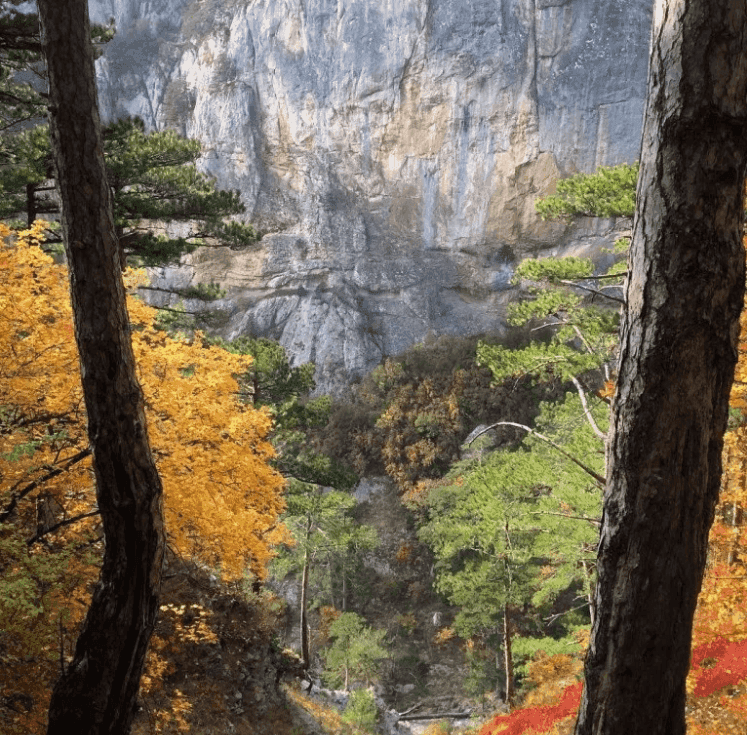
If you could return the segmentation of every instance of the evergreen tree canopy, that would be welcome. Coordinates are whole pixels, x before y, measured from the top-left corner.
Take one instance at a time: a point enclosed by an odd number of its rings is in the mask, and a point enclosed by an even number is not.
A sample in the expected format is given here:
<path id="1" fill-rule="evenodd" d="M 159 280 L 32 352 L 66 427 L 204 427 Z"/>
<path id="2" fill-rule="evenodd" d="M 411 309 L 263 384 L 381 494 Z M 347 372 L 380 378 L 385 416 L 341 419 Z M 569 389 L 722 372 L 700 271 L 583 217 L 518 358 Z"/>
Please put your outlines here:
<path id="1" fill-rule="evenodd" d="M 529 375 L 541 380 L 555 377 L 568 381 L 592 370 L 602 369 L 609 379 L 609 370 L 617 347 L 618 309 L 611 309 L 607 303 L 599 304 L 581 294 L 591 292 L 599 301 L 613 303 L 621 301 L 614 293 L 619 291 L 618 278 L 604 280 L 601 286 L 593 278 L 591 261 L 571 257 L 558 259 L 525 260 L 517 267 L 513 282 L 529 281 L 530 300 L 509 306 L 507 319 L 511 325 L 535 325 L 534 334 L 543 333 L 544 339 L 536 339 L 523 349 L 515 350 L 482 342 L 478 344 L 478 361 L 491 369 L 497 382 L 510 376 Z"/>
<path id="2" fill-rule="evenodd" d="M 217 341 L 231 353 L 252 355 L 253 360 L 251 368 L 242 378 L 242 386 L 250 396 L 255 406 L 268 406 L 273 416 L 275 429 L 272 441 L 278 452 L 276 467 L 286 476 L 302 482 L 349 491 L 358 480 L 354 472 L 328 455 L 313 448 L 309 435 L 310 431 L 325 425 L 330 419 L 332 404 L 329 396 L 309 397 L 315 386 L 314 375 L 315 363 L 306 363 L 292 368 L 285 349 L 277 342 L 264 338 L 239 337 L 228 343 Z"/>
<path id="3" fill-rule="evenodd" d="M 5 135 L 0 144 L 0 217 L 7 218 L 25 210 L 27 223 L 30 227 L 39 215 L 59 212 L 58 198 L 40 197 L 38 193 L 54 190 L 46 183 L 54 177 L 49 137 L 48 126 L 40 125 L 12 135 Z"/>
<path id="4" fill-rule="evenodd" d="M 490 367 L 497 382 L 509 376 L 530 375 L 537 379 L 553 377 L 575 381 L 585 373 L 602 369 L 606 380 L 610 380 L 610 367 L 615 356 L 618 342 L 619 306 L 624 304 L 622 287 L 627 270 L 626 255 L 629 242 L 623 238 L 616 243 L 614 252 L 620 256 L 607 272 L 595 275 L 592 260 L 575 257 L 527 259 L 519 264 L 511 281 L 516 284 L 525 283 L 530 298 L 508 307 L 508 323 L 515 326 L 529 326 L 538 337 L 522 350 L 511 350 L 498 345 L 479 344 L 477 352 L 480 364 Z M 638 164 L 602 167 L 592 174 L 580 174 L 558 182 L 558 195 L 538 199 L 536 206 L 544 218 L 586 214 L 596 216 L 629 215 L 633 211 Z"/>
<path id="5" fill-rule="evenodd" d="M 578 174 L 557 182 L 557 194 L 538 199 L 535 206 L 543 219 L 569 218 L 578 215 L 605 217 L 632 216 L 635 209 L 635 191 L 639 168 L 639 163 L 600 167 L 592 174 Z"/>
<path id="6" fill-rule="evenodd" d="M 24 0 L 0 0 L 0 133 L 13 129 L 24 123 L 45 118 L 47 110 L 46 78 L 44 68 L 38 14 L 21 12 L 16 8 L 25 4 Z M 98 47 L 112 39 L 115 30 L 111 21 L 108 26 L 94 25 L 91 29 L 91 37 L 94 44 L 94 55 L 98 55 Z"/>
<path id="7" fill-rule="evenodd" d="M 169 130 L 146 134 L 143 121 L 136 118 L 119 121 L 104 128 L 104 139 L 107 173 L 114 197 L 115 221 L 125 253 L 139 257 L 144 264 L 151 265 L 176 260 L 182 253 L 192 251 L 205 238 L 211 238 L 223 245 L 238 247 L 253 243 L 259 238 L 251 225 L 233 221 L 226 224 L 225 217 L 242 213 L 244 209 L 238 191 L 216 190 L 214 180 L 198 171 L 194 165 L 201 152 L 200 141 L 186 139 Z M 184 237 L 170 237 L 155 235 L 147 225 L 141 226 L 141 220 L 171 223 L 175 221 L 197 223 L 197 230 Z"/>
<path id="8" fill-rule="evenodd" d="M 514 651 L 527 657 L 537 649 L 555 645 L 555 639 L 563 639 L 562 647 L 576 645 L 565 637 L 587 622 L 593 599 L 595 560 L 602 496 L 598 485 L 590 475 L 564 457 L 553 445 L 529 433 L 518 448 L 497 450 L 483 460 L 470 460 L 455 466 L 447 482 L 431 490 L 425 508 L 426 519 L 418 535 L 435 552 L 436 587 L 461 609 L 454 620 L 454 630 L 463 637 L 482 635 L 490 646 L 497 649 L 501 621 L 507 607 L 514 609 L 521 622 L 519 630 L 532 638 Z M 543 402 L 535 427 L 563 450 L 583 458 L 595 472 L 603 472 L 603 446 L 582 414 L 579 395 L 569 392 L 558 402 Z M 600 401 L 593 408 L 596 421 L 604 426 L 609 411 Z"/>
<path id="9" fill-rule="evenodd" d="M 389 655 L 382 644 L 386 634 L 384 630 L 377 631 L 365 625 L 363 620 L 358 614 L 346 612 L 341 614 L 330 626 L 330 635 L 334 642 L 325 655 L 325 680 L 332 685 L 343 685 L 347 691 L 351 680 L 369 683 L 376 678 L 380 662 Z"/>
<path id="10" fill-rule="evenodd" d="M 19 5 L 21 0 L 3 0 L 0 4 L 0 131 L 4 131 L 21 122 L 40 117 L 45 113 L 45 98 L 31 84 L 19 82 L 16 78 L 19 72 L 26 72 L 32 64 L 38 63 L 41 57 L 41 47 L 38 17 L 34 14 L 21 13 L 14 6 Z"/>
<path id="11" fill-rule="evenodd" d="M 239 247 L 258 241 L 258 235 L 250 224 L 235 221 L 225 222 L 225 217 L 242 213 L 244 208 L 237 191 L 218 190 L 211 178 L 197 171 L 195 164 L 201 153 L 199 141 L 184 138 L 170 130 L 146 133 L 142 120 L 136 118 L 117 121 L 103 129 L 107 177 L 113 193 L 115 224 L 124 256 L 133 256 L 139 264 L 150 266 L 173 262 L 208 239 L 220 245 Z M 38 202 L 38 192 L 43 191 L 52 175 L 50 144 L 46 125 L 5 137 L 0 154 L 0 189 L 4 197 L 0 209 L 0 217 L 7 217 L 25 209 L 29 220 L 33 220 L 39 213 L 55 211 L 57 204 L 46 200 Z M 160 223 L 185 222 L 195 229 L 183 237 L 173 237 L 153 232 L 154 220 Z"/>

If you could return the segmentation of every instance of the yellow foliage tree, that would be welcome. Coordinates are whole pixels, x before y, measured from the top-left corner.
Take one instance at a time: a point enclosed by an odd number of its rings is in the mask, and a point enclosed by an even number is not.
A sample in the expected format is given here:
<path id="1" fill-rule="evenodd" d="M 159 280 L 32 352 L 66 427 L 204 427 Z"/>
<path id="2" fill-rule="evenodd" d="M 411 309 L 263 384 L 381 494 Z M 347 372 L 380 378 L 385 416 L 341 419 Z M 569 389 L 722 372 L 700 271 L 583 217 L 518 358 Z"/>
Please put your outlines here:
<path id="1" fill-rule="evenodd" d="M 46 693 L 56 673 L 56 658 L 65 659 L 58 640 L 82 619 L 98 569 L 100 534 L 66 271 L 39 248 L 45 223 L 15 234 L 0 224 L 0 388 L 0 653 L 0 683 L 7 706 L 0 714 L 2 732 L 40 732 L 44 725 Z M 241 578 L 247 570 L 255 579 L 263 579 L 274 545 L 290 538 L 278 518 L 284 509 L 284 478 L 268 464 L 275 453 L 266 438 L 272 426 L 268 413 L 239 402 L 236 376 L 246 372 L 252 360 L 203 343 L 199 333 L 191 340 L 170 338 L 155 327 L 155 311 L 131 296 L 128 304 L 139 377 L 146 399 L 149 437 L 163 482 L 166 523 L 170 546 L 176 552 L 218 569 L 226 580 Z M 130 286 L 143 275 L 128 274 Z"/>

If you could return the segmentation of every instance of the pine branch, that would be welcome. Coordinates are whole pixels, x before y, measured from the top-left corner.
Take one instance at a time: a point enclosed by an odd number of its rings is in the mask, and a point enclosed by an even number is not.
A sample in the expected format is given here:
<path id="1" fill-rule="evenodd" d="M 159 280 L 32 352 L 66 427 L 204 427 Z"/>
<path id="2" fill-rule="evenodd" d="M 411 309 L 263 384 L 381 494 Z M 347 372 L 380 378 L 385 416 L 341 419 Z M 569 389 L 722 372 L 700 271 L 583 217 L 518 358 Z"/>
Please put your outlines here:
<path id="1" fill-rule="evenodd" d="M 579 380 L 575 376 L 571 376 L 571 380 L 574 384 L 579 394 L 583 409 L 585 415 L 594 432 L 602 441 L 606 441 L 607 437 L 606 433 L 601 430 L 596 423 L 587 403 L 585 392 Z"/>
<path id="2" fill-rule="evenodd" d="M 559 283 L 571 286 L 571 287 L 581 289 L 619 303 L 625 305 L 627 301 L 621 298 L 607 294 L 600 290 L 596 289 L 576 283 L 570 280 L 560 279 Z M 619 277 L 617 274 L 615 277 Z"/>
<path id="3" fill-rule="evenodd" d="M 492 429 L 501 426 L 511 426 L 522 429 L 544 441 L 553 447 L 567 458 L 578 466 L 598 483 L 601 488 L 604 488 L 606 480 L 600 475 L 567 452 L 554 442 L 530 427 L 519 423 L 502 421 L 503 422 L 497 422 L 489 426 L 475 435 L 469 443 L 470 444 L 475 441 L 478 437 Z"/>
<path id="4" fill-rule="evenodd" d="M 528 513 L 528 515 L 551 515 L 571 519 L 583 520 L 591 523 L 597 526 L 601 525 L 601 518 L 592 518 L 585 516 L 572 515 L 549 511 L 533 511 Z"/>

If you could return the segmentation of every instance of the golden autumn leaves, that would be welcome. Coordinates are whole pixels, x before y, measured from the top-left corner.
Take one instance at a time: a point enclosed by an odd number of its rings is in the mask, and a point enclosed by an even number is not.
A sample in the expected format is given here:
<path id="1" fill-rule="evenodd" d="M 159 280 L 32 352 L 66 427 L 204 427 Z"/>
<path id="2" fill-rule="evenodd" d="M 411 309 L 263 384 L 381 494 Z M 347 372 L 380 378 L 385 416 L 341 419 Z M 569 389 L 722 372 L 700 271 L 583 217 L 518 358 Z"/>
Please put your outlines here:
<path id="1" fill-rule="evenodd" d="M 284 509 L 282 476 L 268 465 L 275 452 L 266 439 L 272 425 L 267 412 L 239 403 L 237 377 L 246 372 L 252 360 L 203 343 L 199 334 L 192 340 L 170 338 L 154 326 L 156 312 L 134 297 L 127 298 L 139 378 L 145 395 L 150 441 L 163 482 L 167 531 L 171 546 L 182 554 L 219 568 L 226 579 L 240 578 L 247 567 L 258 578 L 262 578 L 274 544 L 287 540 L 287 532 L 277 519 Z M 65 268 L 40 251 L 43 224 L 17 234 L 14 246 L 7 243 L 11 233 L 3 225 L 0 235 L 7 242 L 0 252 L 0 353 L 7 356 L 0 365 L 0 405 L 3 411 L 0 444 L 0 511 L 34 481 L 40 484 L 17 501 L 19 513 L 42 493 L 55 498 L 66 518 L 92 508 L 95 502 L 89 456 L 50 478 L 45 478 L 87 447 L 85 420 Z M 129 285 L 134 285 L 138 274 L 128 275 Z"/>
<path id="2" fill-rule="evenodd" d="M 29 229 L 14 233 L 0 223 L 0 508 L 0 646 L 2 653 L 0 689 L 19 706 L 0 709 L 0 731 L 7 734 L 44 732 L 50 687 L 73 645 L 99 571 L 101 535 L 66 269 L 41 250 L 45 223 L 37 222 Z M 267 412 L 239 402 L 237 378 L 247 371 L 252 359 L 204 344 L 199 333 L 191 340 L 170 338 L 154 326 L 156 312 L 134 297 L 127 300 L 139 378 L 145 398 L 149 437 L 164 488 L 164 510 L 169 548 L 177 554 L 217 570 L 225 580 L 238 580 L 246 574 L 262 580 L 275 544 L 291 540 L 279 517 L 284 510 L 284 478 L 268 464 L 275 452 L 267 439 L 272 424 Z M 130 271 L 125 279 L 132 288 L 143 275 Z"/>

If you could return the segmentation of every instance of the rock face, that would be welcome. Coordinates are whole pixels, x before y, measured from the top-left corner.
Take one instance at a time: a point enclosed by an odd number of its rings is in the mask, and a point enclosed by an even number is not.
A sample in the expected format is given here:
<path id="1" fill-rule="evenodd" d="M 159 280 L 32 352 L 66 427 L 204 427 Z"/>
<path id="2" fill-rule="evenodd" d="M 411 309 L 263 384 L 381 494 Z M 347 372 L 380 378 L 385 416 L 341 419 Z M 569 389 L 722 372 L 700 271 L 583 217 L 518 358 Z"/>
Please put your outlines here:
<path id="1" fill-rule="evenodd" d="M 240 189 L 250 219 L 266 234 L 255 250 L 197 253 L 180 268 L 163 270 L 155 284 L 212 279 L 229 288 L 229 297 L 219 306 L 227 312 L 226 336 L 249 333 L 280 339 L 296 361 L 316 360 L 321 388 L 332 389 L 428 334 L 500 331 L 514 263 L 522 257 L 554 248 L 556 252 L 591 251 L 610 244 L 615 222 L 586 221 L 572 227 L 541 222 L 534 212 L 533 199 L 549 192 L 560 175 L 638 159 L 650 33 L 650 0 L 153 0 L 89 0 L 94 21 L 115 17 L 118 32 L 98 63 L 101 108 L 105 119 L 139 114 L 150 128 L 172 127 L 203 142 L 202 169 L 215 175 L 221 187 Z"/>

